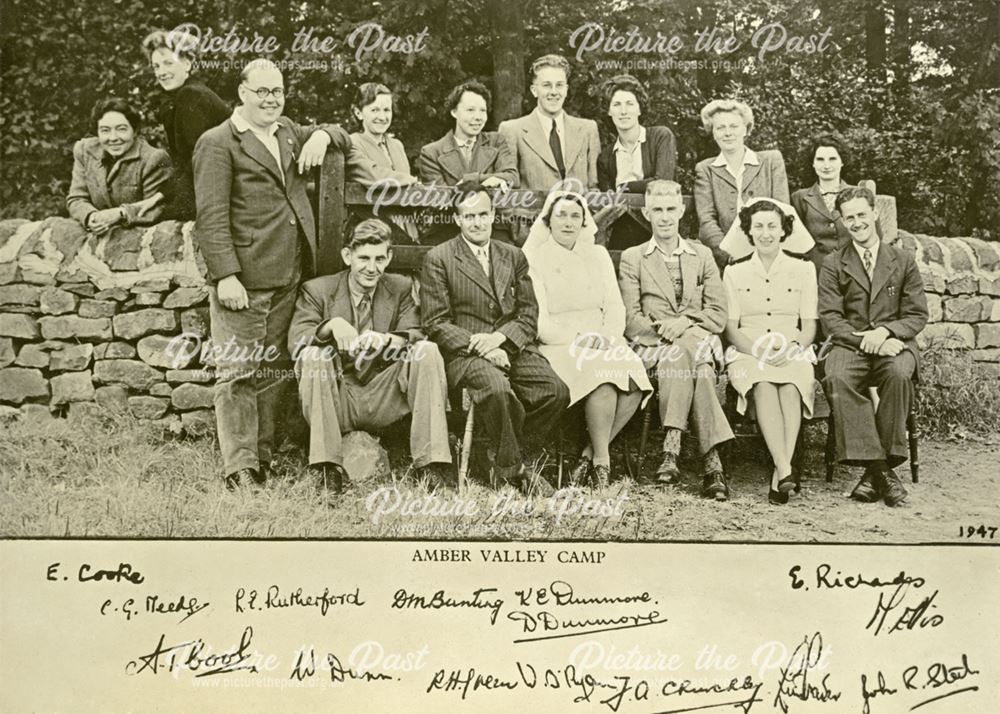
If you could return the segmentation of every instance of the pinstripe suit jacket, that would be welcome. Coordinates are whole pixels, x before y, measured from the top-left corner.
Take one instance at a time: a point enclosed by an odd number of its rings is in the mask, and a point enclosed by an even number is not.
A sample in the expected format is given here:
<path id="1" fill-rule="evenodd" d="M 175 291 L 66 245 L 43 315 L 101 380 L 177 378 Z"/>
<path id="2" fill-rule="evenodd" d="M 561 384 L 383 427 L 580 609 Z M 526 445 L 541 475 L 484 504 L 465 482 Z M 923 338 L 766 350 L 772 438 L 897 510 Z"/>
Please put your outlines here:
<path id="1" fill-rule="evenodd" d="M 423 328 L 430 339 L 438 344 L 450 372 L 457 369 L 464 373 L 469 361 L 457 358 L 469 356 L 468 346 L 472 334 L 499 331 L 507 337 L 503 347 L 513 359 L 521 350 L 536 351 L 538 309 L 526 259 L 522 251 L 513 245 L 490 240 L 491 278 L 487 277 L 463 238 L 459 236 L 433 248 L 425 256 L 421 274 L 420 309 Z M 462 375 L 449 373 L 449 380 L 454 383 L 461 380 Z"/>

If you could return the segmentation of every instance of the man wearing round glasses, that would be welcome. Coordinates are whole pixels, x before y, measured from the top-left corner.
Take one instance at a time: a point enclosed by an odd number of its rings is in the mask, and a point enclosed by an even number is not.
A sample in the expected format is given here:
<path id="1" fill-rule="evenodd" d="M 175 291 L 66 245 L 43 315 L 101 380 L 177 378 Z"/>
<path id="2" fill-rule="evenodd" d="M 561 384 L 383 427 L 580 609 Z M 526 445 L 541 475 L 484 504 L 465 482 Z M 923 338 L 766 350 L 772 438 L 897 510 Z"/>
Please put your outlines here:
<path id="1" fill-rule="evenodd" d="M 306 189 L 308 171 L 320 165 L 329 146 L 344 153 L 350 148 L 350 136 L 337 125 L 300 126 L 282 115 L 285 98 L 283 77 L 277 65 L 261 58 L 243 68 L 238 93 L 241 103 L 227 121 L 204 133 L 196 145 L 193 161 L 197 212 L 195 235 L 209 272 L 212 333 L 216 363 L 216 417 L 227 485 L 231 488 L 246 481 L 265 482 L 274 446 L 275 419 L 292 374 L 286 341 L 299 282 L 314 273 L 316 246 L 315 220 Z"/>

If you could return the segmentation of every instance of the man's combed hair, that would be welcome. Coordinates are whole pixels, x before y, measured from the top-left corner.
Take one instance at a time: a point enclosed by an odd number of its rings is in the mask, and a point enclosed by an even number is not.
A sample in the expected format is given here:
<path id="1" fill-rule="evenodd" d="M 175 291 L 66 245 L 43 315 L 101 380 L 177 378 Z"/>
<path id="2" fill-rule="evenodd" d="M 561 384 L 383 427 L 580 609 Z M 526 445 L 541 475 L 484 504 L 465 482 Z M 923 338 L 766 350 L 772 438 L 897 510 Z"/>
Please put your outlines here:
<path id="1" fill-rule="evenodd" d="M 668 196 L 682 196 L 682 189 L 680 184 L 672 180 L 658 179 L 649 182 L 646 186 L 645 193 L 645 197 L 661 195 Z"/>
<path id="2" fill-rule="evenodd" d="M 354 228 L 349 242 L 347 248 L 352 250 L 363 245 L 378 245 L 386 243 L 391 250 L 392 244 L 392 230 L 388 224 L 376 218 L 370 218 L 362 221 Z"/>
<path id="3" fill-rule="evenodd" d="M 531 76 L 533 81 L 538 72 L 543 68 L 550 67 L 564 70 L 568 81 L 570 74 L 570 64 L 563 56 L 556 54 L 546 54 L 534 60 L 531 66 Z"/>
<path id="4" fill-rule="evenodd" d="M 842 204 L 857 198 L 862 198 L 867 201 L 871 208 L 875 209 L 875 196 L 867 187 L 848 187 L 839 192 L 835 200 L 835 208 L 840 213 Z"/>

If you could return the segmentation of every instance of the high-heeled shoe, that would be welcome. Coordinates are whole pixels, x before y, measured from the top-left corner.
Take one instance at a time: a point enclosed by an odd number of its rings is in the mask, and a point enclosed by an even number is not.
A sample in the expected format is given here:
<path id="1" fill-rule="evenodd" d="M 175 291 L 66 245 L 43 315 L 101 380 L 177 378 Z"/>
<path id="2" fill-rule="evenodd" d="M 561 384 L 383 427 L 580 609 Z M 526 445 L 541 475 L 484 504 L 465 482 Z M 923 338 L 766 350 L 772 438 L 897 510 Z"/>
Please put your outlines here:
<path id="1" fill-rule="evenodd" d="M 797 484 L 794 474 L 789 474 L 789 475 L 779 480 L 778 485 L 778 490 L 787 495 L 796 489 Z"/>
<path id="2" fill-rule="evenodd" d="M 773 505 L 784 505 L 788 503 L 789 497 L 789 493 L 781 489 L 782 481 L 778 481 L 778 489 L 773 488 L 774 478 L 777 474 L 777 469 L 775 469 L 770 482 L 768 496 L 768 502 Z"/>

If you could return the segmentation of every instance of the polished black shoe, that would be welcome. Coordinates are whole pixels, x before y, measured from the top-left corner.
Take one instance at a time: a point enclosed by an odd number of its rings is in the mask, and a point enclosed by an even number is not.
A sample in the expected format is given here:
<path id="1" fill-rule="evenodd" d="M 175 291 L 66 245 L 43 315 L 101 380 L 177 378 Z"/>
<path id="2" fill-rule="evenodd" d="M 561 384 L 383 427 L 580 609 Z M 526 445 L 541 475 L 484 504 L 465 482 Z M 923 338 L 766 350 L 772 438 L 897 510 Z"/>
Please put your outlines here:
<path id="1" fill-rule="evenodd" d="M 569 475 L 569 484 L 573 486 L 584 486 L 590 483 L 591 473 L 593 467 L 591 458 L 585 457 L 581 457 Z"/>
<path id="2" fill-rule="evenodd" d="M 778 490 L 770 489 L 768 493 L 768 503 L 775 505 L 784 505 L 788 503 L 789 499 L 789 493 Z"/>
<path id="3" fill-rule="evenodd" d="M 708 498 L 713 498 L 717 501 L 724 501 L 728 500 L 730 494 L 729 489 L 722 471 L 713 471 L 703 476 L 702 495 Z"/>
<path id="4" fill-rule="evenodd" d="M 263 485 L 274 476 L 274 471 L 270 462 L 261 462 L 259 470 L 253 472 L 253 480 L 258 485 Z"/>
<path id="5" fill-rule="evenodd" d="M 313 468 L 318 472 L 318 480 L 317 485 L 320 492 L 326 495 L 340 495 L 343 491 L 344 483 L 347 479 L 345 469 L 339 464 L 327 462 L 316 465 Z"/>
<path id="6" fill-rule="evenodd" d="M 850 498 L 863 503 L 872 503 L 878 500 L 881 496 L 878 484 L 881 480 L 881 474 L 877 469 L 871 468 L 867 468 L 861 479 L 850 493 Z"/>
<path id="7" fill-rule="evenodd" d="M 795 476 L 793 474 L 779 480 L 778 485 L 778 490 L 786 495 L 786 501 L 789 494 L 796 489 L 797 485 Z"/>
<path id="8" fill-rule="evenodd" d="M 601 464 L 593 466 L 593 486 L 597 489 L 603 489 L 607 488 L 610 482 L 611 470 L 609 465 Z"/>
<path id="9" fill-rule="evenodd" d="M 430 491 L 451 487 L 452 488 L 457 488 L 457 477 L 451 464 L 443 463 L 431 463 L 417 469 L 417 476 L 419 480 L 425 480 Z"/>
<path id="10" fill-rule="evenodd" d="M 676 455 L 672 453 L 664 453 L 663 459 L 657 469 L 656 474 L 656 480 L 658 484 L 665 485 L 672 485 L 680 482 L 680 473 L 676 463 Z"/>
<path id="11" fill-rule="evenodd" d="M 242 484 L 253 483 L 262 484 L 263 480 L 259 474 L 255 469 L 248 468 L 244 468 L 236 471 L 225 476 L 225 484 L 228 490 L 233 491 Z"/>
<path id="12" fill-rule="evenodd" d="M 888 469 L 884 474 L 884 488 L 882 497 L 884 502 L 887 506 L 894 507 L 899 505 L 907 498 L 908 494 L 898 476 L 892 469 Z"/>

